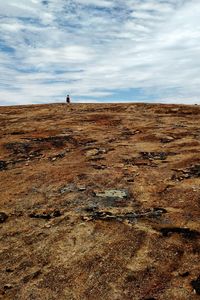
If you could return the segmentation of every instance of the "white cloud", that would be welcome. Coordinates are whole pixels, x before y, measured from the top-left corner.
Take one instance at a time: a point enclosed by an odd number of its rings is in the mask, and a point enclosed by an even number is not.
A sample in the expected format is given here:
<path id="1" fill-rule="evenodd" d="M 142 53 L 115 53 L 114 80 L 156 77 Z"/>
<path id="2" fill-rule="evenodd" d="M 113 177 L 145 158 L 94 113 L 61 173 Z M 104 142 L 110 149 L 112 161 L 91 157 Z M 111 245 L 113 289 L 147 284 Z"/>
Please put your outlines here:
<path id="1" fill-rule="evenodd" d="M 109 0 L 78 0 L 75 2 L 85 5 L 90 5 L 100 7 L 112 7 L 113 5 L 113 1 Z"/>
<path id="2" fill-rule="evenodd" d="M 123 101 L 123 90 L 132 89 L 130 93 L 130 100 L 137 99 L 133 89 L 140 89 L 143 94 L 143 99 L 147 101 L 164 101 L 200 103 L 200 94 L 199 90 L 200 80 L 199 74 L 200 70 L 199 54 L 200 46 L 200 2 L 195 0 L 126 0 L 122 1 L 118 0 L 51 0 L 47 1 L 37 0 L 14 0 L 7 2 L 0 0 L 1 23 L 0 28 L 1 43 L 0 64 L 0 102 L 11 104 L 15 100 L 15 104 L 62 101 L 67 93 L 74 95 L 79 102 L 78 97 L 84 97 L 88 102 L 92 98 L 102 100 L 118 94 L 122 95 Z"/>

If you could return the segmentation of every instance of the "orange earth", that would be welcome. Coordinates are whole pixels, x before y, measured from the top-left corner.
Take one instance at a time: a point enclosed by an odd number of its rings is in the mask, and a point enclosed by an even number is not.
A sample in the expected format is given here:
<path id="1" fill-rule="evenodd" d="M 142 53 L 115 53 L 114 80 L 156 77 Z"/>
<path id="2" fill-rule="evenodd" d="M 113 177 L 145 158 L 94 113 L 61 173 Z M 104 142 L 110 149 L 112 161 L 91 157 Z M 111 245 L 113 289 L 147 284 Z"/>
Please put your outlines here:
<path id="1" fill-rule="evenodd" d="M 0 174 L 1 178 L 0 219 L 0 298 L 15 300 L 153 300 L 194 300 L 200 297 L 200 106 L 134 104 L 51 104 L 0 108 Z"/>

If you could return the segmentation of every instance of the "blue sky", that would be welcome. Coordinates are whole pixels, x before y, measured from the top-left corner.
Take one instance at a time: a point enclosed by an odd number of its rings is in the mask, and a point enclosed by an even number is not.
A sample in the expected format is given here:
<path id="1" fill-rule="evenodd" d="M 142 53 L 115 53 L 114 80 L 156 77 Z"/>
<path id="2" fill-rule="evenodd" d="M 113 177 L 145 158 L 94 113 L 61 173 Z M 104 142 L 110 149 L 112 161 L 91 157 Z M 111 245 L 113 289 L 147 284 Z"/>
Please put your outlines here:
<path id="1" fill-rule="evenodd" d="M 66 94 L 70 94 L 74 102 L 151 102 L 200 104 L 200 0 L 194 0 L 42 0 L 0 0 L 0 105 L 11 105 L 39 103 L 64 102 Z"/>

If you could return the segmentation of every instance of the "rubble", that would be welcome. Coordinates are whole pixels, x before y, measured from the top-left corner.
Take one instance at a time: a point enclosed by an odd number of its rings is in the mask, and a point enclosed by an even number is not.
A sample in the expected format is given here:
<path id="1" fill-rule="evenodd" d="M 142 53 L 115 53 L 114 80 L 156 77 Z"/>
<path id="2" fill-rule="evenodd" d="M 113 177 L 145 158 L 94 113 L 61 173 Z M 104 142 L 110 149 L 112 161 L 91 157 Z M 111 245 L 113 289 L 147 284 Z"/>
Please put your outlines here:
<path id="1" fill-rule="evenodd" d="M 28 157 L 29 154 L 32 149 L 30 148 L 32 148 L 30 144 L 29 143 L 15 142 L 10 142 L 12 143 L 7 143 L 5 146 L 6 149 L 12 151 L 14 155 L 19 155 L 23 156 Z"/>
<path id="2" fill-rule="evenodd" d="M 30 213 L 29 216 L 30 218 L 43 219 L 49 220 L 53 218 L 59 217 L 63 214 L 58 210 L 54 210 L 52 211 L 44 211 L 38 212 L 38 211 Z"/>
<path id="3" fill-rule="evenodd" d="M 59 190 L 60 193 L 63 194 L 74 191 L 75 189 L 75 188 L 74 184 L 68 184 L 68 185 L 61 187 Z"/>
<path id="4" fill-rule="evenodd" d="M 126 220 L 132 222 L 138 219 L 151 218 L 156 218 L 160 217 L 164 214 L 167 213 L 167 210 L 163 208 L 153 208 L 145 211 L 127 212 L 123 213 L 125 214 L 120 213 L 120 214 L 113 213 L 109 211 L 101 211 L 94 209 L 96 208 L 92 208 L 89 210 L 87 209 L 86 211 L 90 213 L 89 215 L 81 217 L 83 218 L 81 219 L 88 221 L 95 220 L 114 221 L 122 221 Z"/>
<path id="5" fill-rule="evenodd" d="M 59 153 L 53 156 L 48 158 L 50 161 L 54 161 L 58 159 L 64 158 L 66 153 L 67 152 L 63 152 Z"/>
<path id="6" fill-rule="evenodd" d="M 156 160 L 165 160 L 169 154 L 165 152 L 140 152 L 141 156 L 143 159 Z"/>
<path id="7" fill-rule="evenodd" d="M 55 136 L 44 137 L 36 138 L 26 138 L 33 142 L 42 143 L 49 143 L 53 146 L 57 148 L 64 146 L 66 142 L 69 142 L 75 145 L 77 145 L 77 140 L 76 142 L 75 138 L 70 135 L 59 135 Z"/>
<path id="8" fill-rule="evenodd" d="M 197 165 L 194 165 L 188 168 L 184 169 L 178 169 L 180 170 L 173 169 L 177 172 L 176 173 L 172 175 L 171 179 L 177 181 L 181 181 L 185 179 L 195 178 L 199 178 L 200 176 L 200 166 L 199 164 L 195 164 Z"/>
<path id="9" fill-rule="evenodd" d="M 95 149 L 90 149 L 86 151 L 86 158 L 87 156 L 88 160 L 93 161 L 98 161 L 104 159 L 103 153 L 104 154 L 108 152 L 108 150 L 101 148 L 93 148 Z"/>

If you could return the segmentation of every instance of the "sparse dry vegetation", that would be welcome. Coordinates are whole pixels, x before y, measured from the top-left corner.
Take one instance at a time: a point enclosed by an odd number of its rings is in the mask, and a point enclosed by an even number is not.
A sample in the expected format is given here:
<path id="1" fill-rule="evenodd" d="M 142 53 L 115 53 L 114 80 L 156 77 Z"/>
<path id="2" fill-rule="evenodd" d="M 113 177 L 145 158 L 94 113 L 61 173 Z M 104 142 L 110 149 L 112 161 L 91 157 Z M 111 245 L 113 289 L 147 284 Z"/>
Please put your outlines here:
<path id="1" fill-rule="evenodd" d="M 199 299 L 200 291 L 200 129 L 200 106 L 129 104 L 55 104 L 0 108 L 0 124 L 1 128 L 0 151 L 1 200 L 0 217 L 0 259 L 1 263 L 0 280 L 0 294 L 2 299 L 19 300 L 30 299 L 89 300 L 192 300 Z"/>

